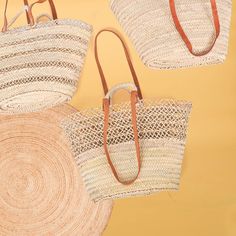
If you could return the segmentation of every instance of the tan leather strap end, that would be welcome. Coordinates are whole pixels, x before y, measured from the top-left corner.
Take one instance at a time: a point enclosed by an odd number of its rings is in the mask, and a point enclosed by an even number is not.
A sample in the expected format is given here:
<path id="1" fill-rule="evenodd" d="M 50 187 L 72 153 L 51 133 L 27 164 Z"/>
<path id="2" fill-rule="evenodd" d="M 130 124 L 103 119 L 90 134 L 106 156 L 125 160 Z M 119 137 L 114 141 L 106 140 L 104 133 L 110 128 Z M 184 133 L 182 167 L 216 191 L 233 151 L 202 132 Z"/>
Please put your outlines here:
<path id="1" fill-rule="evenodd" d="M 140 147 L 138 133 L 137 121 L 137 117 L 136 104 L 138 100 L 138 95 L 137 91 L 132 91 L 131 94 L 131 104 L 132 120 L 132 124 L 133 128 L 135 145 L 137 161 L 138 165 L 138 170 L 136 175 L 133 179 L 129 180 L 122 180 L 119 176 L 113 163 L 110 156 L 108 148 L 108 136 L 109 122 L 110 102 L 108 98 L 103 99 L 104 117 L 104 131 L 103 135 L 104 139 L 104 148 L 105 154 L 107 158 L 108 163 L 111 168 L 112 172 L 114 176 L 118 182 L 124 185 L 130 185 L 134 183 L 138 178 L 140 174 L 141 168 L 141 160 Z"/>
<path id="2" fill-rule="evenodd" d="M 26 10 L 27 23 L 30 24 L 30 18 L 28 14 L 28 11 Z M 28 7 L 29 7 L 29 5 L 28 0 L 24 0 L 24 5 Z"/>
<path id="3" fill-rule="evenodd" d="M 175 0 L 169 0 L 169 3 L 172 17 L 176 28 L 185 44 L 191 54 L 195 56 L 203 56 L 208 54 L 213 48 L 220 34 L 220 25 L 217 7 L 216 2 L 215 0 L 210 0 L 211 4 L 213 18 L 214 20 L 215 36 L 210 46 L 206 49 L 200 52 L 194 52 L 192 44 L 183 29 L 179 20 L 177 13 L 175 4 Z"/>

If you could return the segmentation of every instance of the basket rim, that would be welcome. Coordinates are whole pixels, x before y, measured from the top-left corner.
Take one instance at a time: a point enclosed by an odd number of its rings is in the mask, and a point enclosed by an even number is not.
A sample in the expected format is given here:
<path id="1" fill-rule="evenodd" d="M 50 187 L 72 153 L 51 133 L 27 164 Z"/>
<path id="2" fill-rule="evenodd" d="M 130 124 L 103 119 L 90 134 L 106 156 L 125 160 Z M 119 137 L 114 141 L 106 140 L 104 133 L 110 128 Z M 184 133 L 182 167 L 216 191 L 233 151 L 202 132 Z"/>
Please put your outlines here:
<path id="1" fill-rule="evenodd" d="M 28 31 L 32 31 L 37 29 L 49 27 L 54 27 L 58 25 L 73 26 L 78 27 L 78 26 L 87 31 L 91 33 L 93 30 L 93 26 L 90 24 L 84 21 L 77 19 L 70 19 L 64 18 L 66 19 L 61 19 L 51 20 L 47 22 L 40 22 L 38 23 L 33 26 L 27 25 L 16 27 L 14 27 L 10 29 L 5 32 L 0 32 L 0 37 L 3 36 L 11 34 L 13 34 Z"/>
<path id="2" fill-rule="evenodd" d="M 175 104 L 185 105 L 186 106 L 190 109 L 192 109 L 192 102 L 187 100 L 185 100 L 179 99 L 181 100 L 170 98 L 161 98 L 157 100 L 153 99 L 146 99 L 144 98 L 143 100 L 139 100 L 138 104 L 146 104 L 152 106 L 152 105 L 159 106 L 164 105 L 162 104 L 167 104 L 171 102 Z M 95 106 L 91 108 L 91 107 L 80 110 L 78 109 L 77 108 L 75 114 L 72 113 L 70 116 L 73 116 L 78 113 L 84 114 L 84 113 L 92 111 L 102 111 L 102 103 L 101 106 Z M 124 102 L 117 103 L 115 104 L 110 105 L 115 109 L 119 107 L 125 106 L 130 104 L 130 101 L 126 101 Z"/>

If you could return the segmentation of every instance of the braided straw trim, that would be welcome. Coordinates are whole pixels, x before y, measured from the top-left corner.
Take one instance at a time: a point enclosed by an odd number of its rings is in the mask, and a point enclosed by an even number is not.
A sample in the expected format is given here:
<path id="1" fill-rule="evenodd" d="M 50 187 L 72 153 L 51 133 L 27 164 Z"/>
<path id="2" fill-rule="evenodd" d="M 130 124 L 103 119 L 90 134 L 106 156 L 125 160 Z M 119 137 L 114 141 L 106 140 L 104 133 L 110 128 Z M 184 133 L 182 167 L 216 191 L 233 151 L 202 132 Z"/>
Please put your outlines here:
<path id="1" fill-rule="evenodd" d="M 219 15 L 221 32 L 212 51 L 205 56 L 197 57 L 190 54 L 179 34 L 175 27 L 171 14 L 168 0 L 138 0 L 134 1 L 124 0 L 111 0 L 110 5 L 113 12 L 126 33 L 134 45 L 141 59 L 146 66 L 155 69 L 172 69 L 176 68 L 198 66 L 223 63 L 226 57 L 228 50 L 228 42 L 230 26 L 232 4 L 232 0 L 217 0 L 217 6 Z M 179 19 L 186 33 L 193 45 L 193 47 L 197 52 L 201 51 L 211 44 L 214 31 L 213 19 L 212 18 L 210 0 L 201 1 L 195 0 L 188 1 L 184 0 L 175 0 Z"/>
<path id="2" fill-rule="evenodd" d="M 177 190 L 179 185 L 182 160 L 184 152 L 189 115 L 191 110 L 191 103 L 182 101 L 166 100 L 164 99 L 158 102 L 145 100 L 140 102 L 136 105 L 138 133 L 140 143 L 142 163 L 141 172 L 139 178 L 131 186 L 125 186 L 119 183 L 114 177 L 106 158 L 104 151 L 103 143 L 104 115 L 101 109 L 92 109 L 78 112 L 70 116 L 64 120 L 61 125 L 69 142 L 87 189 L 91 197 L 94 201 L 98 201 L 102 199 L 117 198 L 148 194 L 165 190 Z M 110 109 L 110 121 L 108 133 L 108 141 L 109 151 L 113 163 L 122 180 L 128 180 L 133 178 L 137 174 L 136 152 L 135 148 L 130 107 L 130 102 L 117 105 L 112 105 Z"/>
<path id="3" fill-rule="evenodd" d="M 23 115 L 7 116 L 0 116 L 0 130 L 1 134 L 0 143 L 0 176 L 1 180 L 0 193 L 0 231 L 2 236 L 20 235 L 29 236 L 35 235 L 39 236 L 48 235 L 67 235 L 74 236 L 101 235 L 110 217 L 112 206 L 112 201 L 104 201 L 96 204 L 89 198 L 68 146 L 63 137 L 59 124 L 67 115 L 72 114 L 75 110 L 66 104 L 40 113 L 32 113 Z"/>
<path id="4" fill-rule="evenodd" d="M 0 113 L 9 114 L 24 113 L 42 110 L 70 100 L 77 88 L 78 80 L 81 73 L 88 48 L 88 46 L 92 31 L 92 27 L 85 22 L 74 20 L 55 20 L 44 23 L 39 23 L 32 27 L 31 26 L 21 27 L 0 33 L 0 74 L 1 78 L 0 87 Z"/>

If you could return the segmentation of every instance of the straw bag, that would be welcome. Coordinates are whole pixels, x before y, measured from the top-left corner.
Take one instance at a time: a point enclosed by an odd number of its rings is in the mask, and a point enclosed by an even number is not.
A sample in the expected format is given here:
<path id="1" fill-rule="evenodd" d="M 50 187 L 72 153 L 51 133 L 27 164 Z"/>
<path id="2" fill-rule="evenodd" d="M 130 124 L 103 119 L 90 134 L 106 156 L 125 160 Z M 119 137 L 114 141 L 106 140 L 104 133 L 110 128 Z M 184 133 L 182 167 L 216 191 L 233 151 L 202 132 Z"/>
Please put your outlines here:
<path id="1" fill-rule="evenodd" d="M 32 14 L 32 9 L 35 4 L 44 2 L 47 0 L 40 0 L 28 6 L 28 0 L 24 0 L 25 7 L 8 23 L 6 15 L 8 1 L 6 0 L 3 29 L 0 33 L 0 74 L 1 78 L 0 87 L 0 113 L 22 113 L 42 110 L 70 100 L 76 90 L 79 77 L 82 70 L 92 31 L 92 27 L 86 23 L 78 20 L 62 19 L 58 19 L 55 7 L 52 0 L 48 0 L 52 11 L 52 16 L 53 20 L 37 23 Z M 13 29 L 8 29 L 25 10 L 29 25 Z"/>
<path id="2" fill-rule="evenodd" d="M 127 0 L 111 0 L 110 5 L 113 12 L 121 25 L 133 43 L 141 59 L 146 66 L 155 69 L 169 69 L 223 63 L 226 57 L 228 49 L 228 41 L 230 25 L 232 2 L 231 0 L 137 0 L 133 1 Z"/>
<path id="3" fill-rule="evenodd" d="M 191 108 L 191 103 L 183 101 L 168 100 L 150 101 L 143 99 L 138 80 L 127 50 L 124 42 L 121 38 L 118 33 L 110 30 L 102 30 L 96 35 L 95 55 L 102 82 L 105 95 L 103 102 L 103 108 L 92 109 L 75 113 L 70 116 L 61 123 L 73 151 L 75 158 L 88 191 L 92 199 L 96 201 L 103 199 L 114 198 L 129 197 L 127 196 L 148 194 L 165 190 L 174 190 L 178 189 L 180 177 L 182 159 L 184 153 L 186 134 L 188 119 Z M 108 31 L 113 33 L 121 39 L 134 81 L 134 83 L 126 83 L 118 85 L 109 90 L 98 58 L 97 45 L 97 38 L 104 31 Z M 130 102 L 113 105 L 111 100 L 114 93 L 121 88 L 130 91 Z"/>

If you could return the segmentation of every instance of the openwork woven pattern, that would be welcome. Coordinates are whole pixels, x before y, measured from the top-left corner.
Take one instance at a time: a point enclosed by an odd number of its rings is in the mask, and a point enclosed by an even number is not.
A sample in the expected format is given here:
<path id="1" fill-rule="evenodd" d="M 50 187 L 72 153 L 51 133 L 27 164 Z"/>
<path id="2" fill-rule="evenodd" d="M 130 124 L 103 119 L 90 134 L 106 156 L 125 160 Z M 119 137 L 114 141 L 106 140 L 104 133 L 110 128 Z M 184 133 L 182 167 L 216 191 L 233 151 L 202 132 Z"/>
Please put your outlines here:
<path id="1" fill-rule="evenodd" d="M 76 20 L 57 20 L 44 23 L 39 23 L 33 27 L 30 26 L 17 28 L 9 31 L 0 33 L 0 75 L 1 79 L 0 84 L 0 113 L 22 113 L 36 111 L 62 103 L 70 100 L 76 90 L 79 77 L 82 70 L 92 31 L 92 27 L 86 23 Z"/>
<path id="2" fill-rule="evenodd" d="M 167 69 L 223 63 L 226 57 L 228 49 L 228 41 L 230 25 L 232 0 L 216 0 L 219 15 L 221 31 L 213 50 L 207 55 L 199 57 L 194 56 L 189 52 L 175 27 L 171 14 L 168 0 L 137 0 L 133 1 L 127 0 L 111 0 L 110 3 L 111 8 L 124 30 L 134 45 L 141 59 L 145 65 L 151 68 Z M 212 38 L 214 35 L 214 29 L 210 1 L 208 0 L 175 0 L 178 16 L 183 28 L 191 42 L 195 51 L 201 51 L 209 47 L 212 42 Z"/>
<path id="3" fill-rule="evenodd" d="M 166 100 L 162 100 L 158 102 L 150 101 L 140 101 L 137 105 L 137 113 L 139 137 L 141 149 L 142 166 L 140 175 L 136 182 L 128 187 L 121 184 L 115 179 L 108 163 L 104 152 L 103 141 L 104 115 L 102 109 L 94 109 L 75 113 L 63 121 L 62 126 L 73 151 L 75 158 L 88 191 L 93 200 L 97 201 L 102 199 L 128 197 L 126 196 L 147 194 L 164 190 L 174 190 L 178 189 L 180 179 L 181 165 L 185 147 L 186 133 L 191 104 L 183 101 Z M 111 106 L 108 139 L 109 151 L 113 162 L 121 178 L 125 180 L 133 178 L 137 171 L 136 155 L 131 117 L 130 102 Z"/>
<path id="4" fill-rule="evenodd" d="M 112 201 L 104 201 L 96 204 L 90 199 L 76 165 L 71 152 L 59 126 L 61 120 L 76 111 L 68 105 L 63 105 L 38 113 L 10 116 L 0 116 L 0 130 L 1 134 L 0 141 L 0 176 L 1 180 L 0 191 L 0 236 L 44 236 L 49 235 L 82 236 L 100 236 L 109 220 L 112 209 Z"/>

